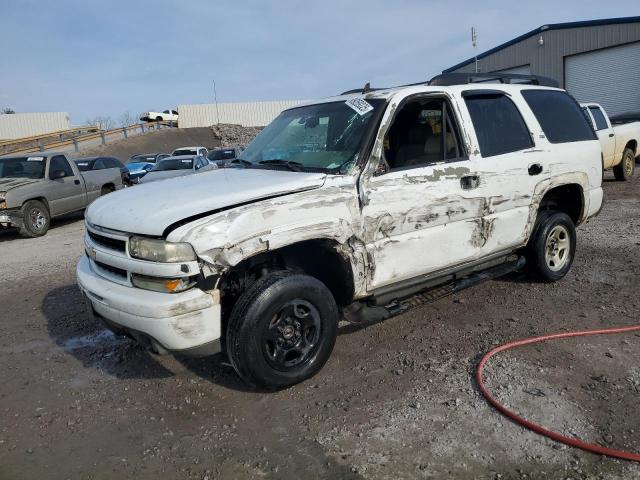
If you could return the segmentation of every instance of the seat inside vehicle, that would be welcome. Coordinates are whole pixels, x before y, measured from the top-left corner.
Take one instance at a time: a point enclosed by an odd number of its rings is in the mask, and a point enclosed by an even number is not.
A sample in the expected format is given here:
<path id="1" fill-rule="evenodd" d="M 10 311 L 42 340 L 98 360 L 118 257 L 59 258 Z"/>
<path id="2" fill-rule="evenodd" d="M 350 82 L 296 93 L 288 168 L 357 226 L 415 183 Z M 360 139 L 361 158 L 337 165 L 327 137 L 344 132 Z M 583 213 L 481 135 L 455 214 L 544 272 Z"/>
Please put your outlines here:
<path id="1" fill-rule="evenodd" d="M 427 165 L 458 157 L 459 152 L 454 131 L 451 121 L 444 122 L 443 119 L 446 112 L 444 100 L 423 99 L 409 102 L 405 104 L 397 115 L 389 130 L 385 144 L 385 158 L 391 170 L 420 165 Z"/>

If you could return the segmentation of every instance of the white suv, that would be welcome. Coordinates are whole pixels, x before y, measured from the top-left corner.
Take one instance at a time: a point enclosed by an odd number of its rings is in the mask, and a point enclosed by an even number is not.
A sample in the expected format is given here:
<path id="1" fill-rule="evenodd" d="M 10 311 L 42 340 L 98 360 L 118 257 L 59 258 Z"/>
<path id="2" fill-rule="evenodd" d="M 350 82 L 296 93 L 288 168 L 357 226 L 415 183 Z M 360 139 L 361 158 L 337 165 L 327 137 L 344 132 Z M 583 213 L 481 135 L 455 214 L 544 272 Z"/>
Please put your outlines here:
<path id="1" fill-rule="evenodd" d="M 378 90 L 364 88 L 286 110 L 258 135 L 229 168 L 119 191 L 93 203 L 86 214 L 86 252 L 77 266 L 78 281 L 93 313 L 116 331 L 129 335 L 156 350 L 203 355 L 224 350 L 241 378 L 262 388 L 281 388 L 309 378 L 322 368 L 333 350 L 340 318 L 356 323 L 387 317 L 418 304 L 524 267 L 543 281 L 558 281 L 570 270 L 576 247 L 576 226 L 598 213 L 603 203 L 600 145 L 575 99 L 540 77 L 527 77 L 529 84 L 511 84 L 512 77 L 504 76 L 491 83 L 473 83 L 475 76 L 442 75 L 426 83 Z"/>

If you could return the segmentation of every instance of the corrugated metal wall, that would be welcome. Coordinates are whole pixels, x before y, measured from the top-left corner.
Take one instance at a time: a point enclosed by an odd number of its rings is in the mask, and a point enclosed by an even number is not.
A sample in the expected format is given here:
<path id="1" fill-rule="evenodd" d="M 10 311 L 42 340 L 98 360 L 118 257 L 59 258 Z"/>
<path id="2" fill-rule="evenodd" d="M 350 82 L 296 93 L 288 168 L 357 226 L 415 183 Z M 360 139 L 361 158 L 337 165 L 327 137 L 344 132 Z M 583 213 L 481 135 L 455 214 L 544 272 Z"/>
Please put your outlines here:
<path id="1" fill-rule="evenodd" d="M 245 126 L 265 126 L 285 109 L 293 107 L 302 103 L 307 100 L 287 100 L 283 101 L 230 103 L 219 103 L 217 110 L 215 104 L 200 104 L 178 105 L 179 128 L 207 127 L 219 123 L 239 124 Z"/>
<path id="2" fill-rule="evenodd" d="M 571 55 L 633 42 L 640 41 L 640 22 L 633 23 L 589 26 L 544 31 L 507 47 L 479 60 L 479 72 L 492 72 L 529 64 L 533 74 L 544 75 L 555 79 L 564 87 L 564 57 Z M 468 64 L 456 70 L 458 72 L 472 72 L 476 70 L 473 61 Z M 538 44 L 541 36 L 543 40 L 543 45 Z"/>
<path id="3" fill-rule="evenodd" d="M 66 130 L 70 128 L 68 112 L 45 112 L 41 113 L 32 113 L 0 114 L 0 140 L 13 139 L 43 134 L 62 130 Z"/>

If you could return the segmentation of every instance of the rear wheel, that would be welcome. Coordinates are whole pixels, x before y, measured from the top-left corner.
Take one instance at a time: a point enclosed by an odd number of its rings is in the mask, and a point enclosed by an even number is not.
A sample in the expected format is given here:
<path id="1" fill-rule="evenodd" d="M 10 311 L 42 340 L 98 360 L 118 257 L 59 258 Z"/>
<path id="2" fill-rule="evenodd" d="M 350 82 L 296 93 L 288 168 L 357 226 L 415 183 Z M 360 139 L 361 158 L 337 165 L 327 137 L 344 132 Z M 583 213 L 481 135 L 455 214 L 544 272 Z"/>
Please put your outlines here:
<path id="1" fill-rule="evenodd" d="M 629 180 L 633 176 L 635 169 L 635 160 L 633 150 L 626 148 L 623 153 L 622 159 L 619 165 L 615 166 L 613 170 L 616 180 L 623 181 Z"/>
<path id="2" fill-rule="evenodd" d="M 37 200 L 32 200 L 25 203 L 22 208 L 22 225 L 19 230 L 20 235 L 30 238 L 33 238 L 45 235 L 49 229 L 50 225 L 50 213 L 45 204 Z"/>
<path id="3" fill-rule="evenodd" d="M 106 195 L 115 191 L 115 189 L 114 187 L 109 185 L 106 185 L 101 188 L 101 196 L 102 196 Z"/>
<path id="4" fill-rule="evenodd" d="M 527 248 L 527 264 L 531 273 L 544 282 L 554 282 L 563 278 L 569 271 L 573 262 L 576 246 L 576 237 L 575 226 L 571 218 L 566 213 L 551 211 L 542 211 L 539 215 Z"/>
<path id="5" fill-rule="evenodd" d="M 298 383 L 315 375 L 329 358 L 335 343 L 339 318 L 337 306 L 331 293 L 323 283 L 310 276 L 288 272 L 275 272 L 262 277 L 250 286 L 237 301 L 230 316 L 227 332 L 227 351 L 232 364 L 242 379 L 253 386 L 269 389 L 278 389 Z"/>

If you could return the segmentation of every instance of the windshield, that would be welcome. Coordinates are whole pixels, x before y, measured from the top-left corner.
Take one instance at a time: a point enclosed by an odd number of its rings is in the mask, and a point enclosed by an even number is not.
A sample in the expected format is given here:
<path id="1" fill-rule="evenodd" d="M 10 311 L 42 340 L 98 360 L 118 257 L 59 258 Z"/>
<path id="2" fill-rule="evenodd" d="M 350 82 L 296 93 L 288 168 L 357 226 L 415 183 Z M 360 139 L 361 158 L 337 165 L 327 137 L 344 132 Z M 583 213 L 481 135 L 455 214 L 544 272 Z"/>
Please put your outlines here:
<path id="1" fill-rule="evenodd" d="M 147 162 L 131 162 L 127 164 L 127 168 L 130 170 L 139 170 L 153 167 L 154 166 Z"/>
<path id="2" fill-rule="evenodd" d="M 238 158 L 256 164 L 264 163 L 289 162 L 296 165 L 300 169 L 308 168 L 313 169 L 346 171 L 354 165 L 357 160 L 357 156 L 374 115 L 384 104 L 384 100 L 365 100 L 360 97 L 344 102 L 334 102 L 291 109 L 283 112 L 254 139 Z"/>
<path id="3" fill-rule="evenodd" d="M 209 153 L 208 158 L 211 160 L 217 160 L 234 159 L 235 157 L 235 151 L 231 149 L 232 150 L 215 150 Z"/>
<path id="4" fill-rule="evenodd" d="M 193 169 L 193 159 L 166 159 L 161 161 L 154 166 L 153 171 L 165 171 L 172 170 Z"/>
<path id="5" fill-rule="evenodd" d="M 44 178 L 45 162 L 45 158 L 41 156 L 30 156 L 32 157 L 9 158 L 0 158 L 0 178 L 20 178 L 39 179 Z"/>
<path id="6" fill-rule="evenodd" d="M 156 155 L 138 155 L 131 157 L 131 158 L 128 163 L 133 163 L 146 162 L 155 163 L 156 159 Z"/>
<path id="7" fill-rule="evenodd" d="M 197 155 L 198 152 L 194 149 L 178 149 L 180 150 L 175 150 L 172 155 L 174 156 L 189 155 Z"/>

